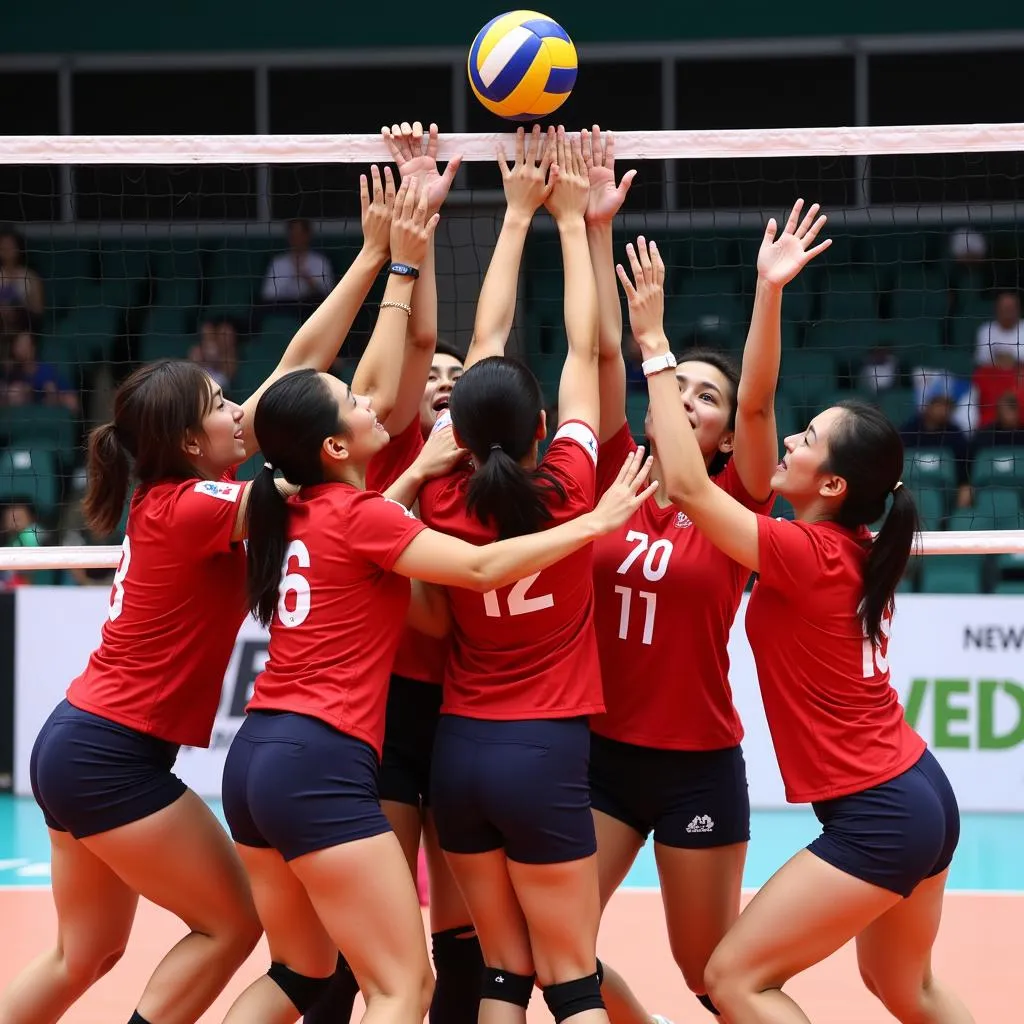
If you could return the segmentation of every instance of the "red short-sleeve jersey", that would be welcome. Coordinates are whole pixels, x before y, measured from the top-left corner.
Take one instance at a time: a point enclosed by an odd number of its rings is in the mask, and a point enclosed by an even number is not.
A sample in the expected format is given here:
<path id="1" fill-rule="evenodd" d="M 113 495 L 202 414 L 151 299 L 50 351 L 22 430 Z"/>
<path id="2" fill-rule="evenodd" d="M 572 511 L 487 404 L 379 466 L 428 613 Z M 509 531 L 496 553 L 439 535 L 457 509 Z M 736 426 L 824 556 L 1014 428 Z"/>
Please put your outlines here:
<path id="1" fill-rule="evenodd" d="M 288 543 L 277 608 L 271 623 L 267 665 L 257 678 L 247 710 L 283 710 L 309 715 L 370 744 L 380 756 L 389 675 L 410 599 L 410 581 L 390 571 L 406 547 L 425 527 L 405 507 L 378 494 L 339 483 L 327 483 L 304 489 L 289 500 Z"/>
<path id="2" fill-rule="evenodd" d="M 485 595 L 451 587 L 449 593 L 454 623 L 452 649 L 445 675 L 442 711 L 479 719 L 559 718 L 593 714 L 603 710 L 597 648 L 593 628 L 592 546 L 588 545 L 544 571 Z M 550 493 L 551 526 L 570 520 L 593 508 L 596 482 L 597 440 L 591 427 L 573 420 L 560 426 L 541 464 L 565 489 L 566 499 Z M 421 493 L 420 508 L 424 521 L 433 528 L 475 544 L 490 543 L 497 532 L 466 511 L 466 496 L 472 469 L 463 465 L 446 477 L 428 483 Z"/>
<path id="3" fill-rule="evenodd" d="M 759 517 L 759 577 L 747 606 L 746 627 L 757 669 L 762 698 L 788 800 L 797 803 L 825 800 L 858 792 L 896 777 L 919 759 L 926 745 L 906 722 L 886 661 L 890 621 L 884 619 L 882 646 L 874 647 L 865 637 L 859 610 L 863 589 L 863 568 L 870 542 L 867 530 L 851 531 L 830 523 L 791 522 Z"/>
<path id="4" fill-rule="evenodd" d="M 450 639 L 429 637 L 408 626 L 402 634 L 396 654 L 393 669 L 394 674 L 423 682 L 441 685 L 450 646 Z M 367 474 L 367 489 L 384 492 L 413 464 L 423 447 L 424 443 L 418 415 L 403 432 L 395 435 L 385 447 L 372 458 Z"/>
<path id="5" fill-rule="evenodd" d="M 244 546 L 231 540 L 244 485 L 233 480 L 233 474 L 217 481 L 194 479 L 156 484 L 136 490 L 131 502 L 120 564 L 113 581 L 107 621 L 103 625 L 100 645 L 91 656 L 84 672 L 71 683 L 66 696 L 74 706 L 172 743 L 195 746 L 208 746 L 226 672 L 238 630 L 246 614 L 246 571 Z"/>
<path id="6" fill-rule="evenodd" d="M 591 720 L 595 733 L 626 743 L 664 749 L 695 750 L 721 749 L 739 744 L 743 733 L 729 683 L 728 638 L 750 572 L 716 548 L 676 506 L 660 507 L 652 496 L 621 529 L 601 538 L 594 544 L 595 620 L 607 712 Z M 609 486 L 636 445 L 627 426 L 602 445 L 598 465 L 598 494 Z M 713 482 L 750 509 L 767 512 L 772 502 L 756 502 L 744 489 L 732 459 Z"/>

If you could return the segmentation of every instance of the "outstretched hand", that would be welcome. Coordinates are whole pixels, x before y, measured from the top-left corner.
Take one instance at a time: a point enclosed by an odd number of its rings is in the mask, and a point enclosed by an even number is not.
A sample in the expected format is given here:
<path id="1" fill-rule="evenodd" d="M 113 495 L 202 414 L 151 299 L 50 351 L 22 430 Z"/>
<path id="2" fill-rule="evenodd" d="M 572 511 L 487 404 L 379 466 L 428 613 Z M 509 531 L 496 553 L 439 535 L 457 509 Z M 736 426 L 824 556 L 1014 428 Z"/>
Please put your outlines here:
<path id="1" fill-rule="evenodd" d="M 462 156 L 454 156 L 448 162 L 444 172 L 440 173 L 437 168 L 438 126 L 431 122 L 425 138 L 422 122 L 417 121 L 412 123 L 404 122 L 382 127 L 381 132 L 396 164 L 402 181 L 409 177 L 416 176 L 427 195 L 427 208 L 430 214 L 438 212 L 445 201 L 462 160 Z"/>
<path id="2" fill-rule="evenodd" d="M 623 526 L 658 488 L 658 480 L 647 482 L 653 465 L 653 458 L 644 459 L 645 449 L 640 445 L 625 460 L 613 484 L 606 490 L 590 515 L 600 533 L 605 534 Z"/>
<path id="3" fill-rule="evenodd" d="M 817 245 L 811 247 L 828 218 L 824 215 L 816 218 L 821 206 L 816 203 L 811 206 L 803 220 L 799 220 L 804 203 L 803 199 L 797 199 L 782 234 L 776 238 L 777 224 L 774 218 L 769 220 L 757 258 L 758 280 L 780 287 L 792 281 L 808 263 L 831 245 L 831 239 L 826 239 Z"/>
<path id="4" fill-rule="evenodd" d="M 600 127 L 596 124 L 589 130 L 581 130 L 581 145 L 583 158 L 589 173 L 590 192 L 586 214 L 586 222 L 594 224 L 611 223 L 624 202 L 637 171 L 633 169 L 626 171 L 619 184 L 615 185 L 615 142 L 613 133 L 609 131 L 602 136 Z"/>
<path id="5" fill-rule="evenodd" d="M 387 259 L 390 249 L 390 234 L 396 195 L 395 183 L 390 167 L 385 167 L 383 182 L 377 165 L 371 165 L 372 192 L 366 174 L 360 174 L 361 221 L 364 238 L 364 248 L 382 261 Z"/>
<path id="6" fill-rule="evenodd" d="M 588 206 L 590 190 L 588 170 L 581 149 L 580 139 L 574 135 L 567 137 L 563 126 L 559 126 L 555 136 L 555 161 L 551 171 L 553 186 L 545 201 L 545 206 L 557 223 L 584 217 Z"/>
<path id="7" fill-rule="evenodd" d="M 528 137 L 522 127 L 517 128 L 513 166 L 509 166 L 504 148 L 499 144 L 497 150 L 498 164 L 501 172 L 508 210 L 531 219 L 537 209 L 550 195 L 555 179 L 548 171 L 555 158 L 555 129 L 551 126 L 543 136 L 540 126 L 535 124 Z"/>
<path id="8" fill-rule="evenodd" d="M 665 266 L 656 245 L 653 241 L 648 245 L 644 236 L 639 236 L 635 247 L 631 242 L 627 246 L 627 254 L 633 276 L 632 280 L 620 263 L 615 268 L 627 299 L 632 334 L 643 352 L 658 348 L 664 339 L 664 294 Z"/>

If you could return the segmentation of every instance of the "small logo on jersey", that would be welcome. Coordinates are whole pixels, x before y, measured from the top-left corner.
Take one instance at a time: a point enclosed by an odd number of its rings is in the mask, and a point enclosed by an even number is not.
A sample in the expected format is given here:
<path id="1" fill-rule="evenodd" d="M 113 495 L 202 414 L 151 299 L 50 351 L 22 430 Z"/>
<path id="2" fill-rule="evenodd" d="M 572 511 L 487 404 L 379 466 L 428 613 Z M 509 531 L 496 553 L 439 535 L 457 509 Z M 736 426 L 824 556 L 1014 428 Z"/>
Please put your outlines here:
<path id="1" fill-rule="evenodd" d="M 693 525 L 692 522 L 686 514 L 680 511 L 675 518 L 675 528 L 680 529 L 688 528 Z"/>
<path id="2" fill-rule="evenodd" d="M 415 519 L 416 517 L 413 512 L 401 503 L 396 500 L 390 498 L 384 497 L 383 500 L 400 508 L 407 517 Z"/>
<path id="3" fill-rule="evenodd" d="M 237 500 L 241 489 L 242 484 L 218 481 L 200 481 L 195 487 L 195 491 L 216 498 L 233 503 Z"/>
<path id="4" fill-rule="evenodd" d="M 691 834 L 698 833 L 709 833 L 713 831 L 714 825 L 713 819 L 707 815 L 696 815 L 686 827 L 686 831 Z"/>

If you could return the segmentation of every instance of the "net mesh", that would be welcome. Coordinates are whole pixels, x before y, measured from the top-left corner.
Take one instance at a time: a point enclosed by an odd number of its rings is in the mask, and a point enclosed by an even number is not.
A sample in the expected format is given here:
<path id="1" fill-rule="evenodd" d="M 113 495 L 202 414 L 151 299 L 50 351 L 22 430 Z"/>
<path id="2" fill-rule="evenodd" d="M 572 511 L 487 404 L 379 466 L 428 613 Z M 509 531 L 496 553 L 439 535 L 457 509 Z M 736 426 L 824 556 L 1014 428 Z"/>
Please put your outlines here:
<path id="1" fill-rule="evenodd" d="M 783 217 L 797 195 L 824 205 L 833 247 L 785 290 L 782 369 L 775 412 L 781 437 L 800 429 L 810 415 L 837 399 L 859 395 L 875 401 L 904 432 L 908 452 L 906 478 L 923 512 L 923 551 L 956 555 L 916 562 L 903 586 L 914 590 L 1024 592 L 1024 504 L 1024 434 L 1018 416 L 1024 388 L 1020 301 L 1024 125 L 950 127 L 617 133 L 619 169 L 640 171 L 616 228 L 616 252 L 639 233 L 656 240 L 668 266 L 666 324 L 677 351 L 700 343 L 740 356 L 754 292 L 756 251 L 768 216 Z M 0 488 L 8 547 L 0 555 L 9 585 L 37 567 L 33 582 L 88 582 L 109 579 L 119 537 L 92 538 L 80 520 L 84 437 L 90 426 L 109 418 L 114 387 L 137 364 L 165 356 L 196 359 L 221 378 L 230 397 L 244 400 L 262 381 L 320 294 L 343 274 L 359 247 L 358 174 L 388 156 L 379 138 L 367 136 L 40 137 L 0 137 L 0 231 L 13 255 L 0 251 L 0 333 L 2 337 Z M 461 151 L 468 162 L 445 208 L 437 239 L 440 336 L 463 348 L 468 344 L 478 291 L 505 210 L 493 154 L 498 135 L 462 135 L 443 140 L 441 156 Z M 549 217 L 539 214 L 523 259 L 517 321 L 509 351 L 529 361 L 553 403 L 565 348 L 560 251 Z M 308 218 L 319 263 L 312 293 L 294 294 L 289 277 L 274 277 L 275 258 L 286 252 L 288 219 Z M 380 288 L 370 296 L 334 369 L 348 379 L 369 335 Z M 626 319 L 629 422 L 641 434 L 647 394 Z"/>

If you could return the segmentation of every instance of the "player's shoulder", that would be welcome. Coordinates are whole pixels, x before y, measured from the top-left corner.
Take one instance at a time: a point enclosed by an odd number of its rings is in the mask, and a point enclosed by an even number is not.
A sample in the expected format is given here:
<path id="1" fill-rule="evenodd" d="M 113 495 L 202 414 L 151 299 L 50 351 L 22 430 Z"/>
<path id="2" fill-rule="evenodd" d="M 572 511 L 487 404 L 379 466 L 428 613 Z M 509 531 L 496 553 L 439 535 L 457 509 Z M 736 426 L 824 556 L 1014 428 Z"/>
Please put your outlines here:
<path id="1" fill-rule="evenodd" d="M 586 455 L 596 467 L 598 459 L 599 445 L 596 433 L 590 425 L 581 420 L 568 420 L 560 424 L 544 457 L 544 461 L 551 461 L 560 455 L 578 451 Z"/>

